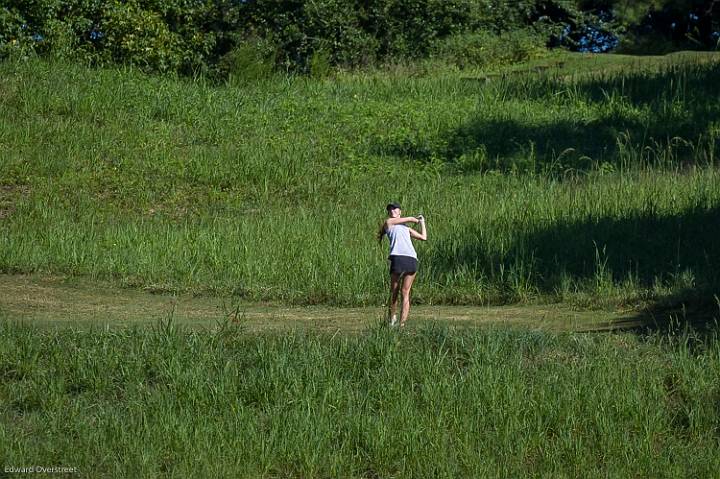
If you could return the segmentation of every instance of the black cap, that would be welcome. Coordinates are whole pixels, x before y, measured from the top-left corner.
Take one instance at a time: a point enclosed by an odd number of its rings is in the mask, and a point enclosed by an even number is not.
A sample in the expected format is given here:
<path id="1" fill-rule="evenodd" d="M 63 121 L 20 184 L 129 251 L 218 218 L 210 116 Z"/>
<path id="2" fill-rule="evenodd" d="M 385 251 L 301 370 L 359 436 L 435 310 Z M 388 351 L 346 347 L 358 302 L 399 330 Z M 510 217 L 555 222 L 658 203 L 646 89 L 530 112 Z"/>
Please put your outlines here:
<path id="1" fill-rule="evenodd" d="M 400 208 L 402 207 L 396 202 L 391 202 L 386 206 L 386 210 L 389 211 L 393 209 Z"/>

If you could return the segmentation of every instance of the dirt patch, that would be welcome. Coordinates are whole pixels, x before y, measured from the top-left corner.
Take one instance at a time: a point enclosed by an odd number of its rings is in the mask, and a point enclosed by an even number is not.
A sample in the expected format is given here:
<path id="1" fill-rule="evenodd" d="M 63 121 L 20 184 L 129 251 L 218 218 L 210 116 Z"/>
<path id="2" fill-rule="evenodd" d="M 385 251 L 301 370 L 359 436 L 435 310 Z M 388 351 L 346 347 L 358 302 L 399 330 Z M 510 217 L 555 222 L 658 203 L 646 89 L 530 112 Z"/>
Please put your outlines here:
<path id="1" fill-rule="evenodd" d="M 275 331 L 295 329 L 352 333 L 362 331 L 384 321 L 387 307 L 381 304 L 369 307 L 292 306 L 277 304 L 239 303 L 229 298 L 177 295 L 160 292 L 154 294 L 138 289 L 120 288 L 116 285 L 87 279 L 28 275 L 0 275 L 0 316 L 6 319 L 17 319 L 42 325 L 75 327 L 99 325 L 112 327 L 134 325 L 152 325 L 171 318 L 178 323 L 195 328 L 211 328 L 228 321 L 241 325 L 248 332 Z M 494 307 L 418 305 L 412 308 L 408 327 L 412 329 L 422 324 L 437 323 L 455 327 L 494 327 L 557 331 L 582 331 L 597 330 L 599 325 L 614 325 L 628 319 L 628 315 L 607 311 L 576 311 L 565 305 L 531 305 Z"/>
<path id="2" fill-rule="evenodd" d="M 0 219 L 4 219 L 10 217 L 16 210 L 16 204 L 19 198 L 30 193 L 30 187 L 23 185 L 8 185 L 0 184 Z"/>

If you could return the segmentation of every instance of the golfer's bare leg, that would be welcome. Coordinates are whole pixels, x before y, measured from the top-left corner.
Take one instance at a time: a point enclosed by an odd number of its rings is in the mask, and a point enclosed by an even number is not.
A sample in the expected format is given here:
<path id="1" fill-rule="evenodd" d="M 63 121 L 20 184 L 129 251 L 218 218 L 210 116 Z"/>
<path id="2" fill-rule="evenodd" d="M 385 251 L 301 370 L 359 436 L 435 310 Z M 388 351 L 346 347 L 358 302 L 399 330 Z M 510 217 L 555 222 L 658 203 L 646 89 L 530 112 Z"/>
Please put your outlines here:
<path id="1" fill-rule="evenodd" d="M 392 320 L 393 316 L 395 316 L 397 312 L 397 308 L 398 298 L 400 290 L 400 279 L 401 275 L 398 273 L 391 273 L 391 280 L 390 291 L 391 295 L 389 304 L 388 317 L 388 321 Z"/>
<path id="2" fill-rule="evenodd" d="M 416 273 L 410 274 L 405 274 L 402 284 L 402 294 L 403 298 L 402 311 L 400 325 L 401 327 L 404 326 L 408 318 L 409 313 L 410 309 L 410 298 L 412 285 L 414 281 Z"/>

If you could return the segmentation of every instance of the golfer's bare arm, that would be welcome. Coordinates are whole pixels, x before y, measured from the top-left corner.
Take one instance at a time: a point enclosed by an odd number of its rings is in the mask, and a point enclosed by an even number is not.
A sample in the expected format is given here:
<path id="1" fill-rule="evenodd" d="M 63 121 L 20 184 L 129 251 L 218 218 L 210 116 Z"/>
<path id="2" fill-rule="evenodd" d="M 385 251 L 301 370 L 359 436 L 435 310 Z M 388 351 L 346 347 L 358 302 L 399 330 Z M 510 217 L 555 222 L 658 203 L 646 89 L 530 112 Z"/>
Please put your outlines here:
<path id="1" fill-rule="evenodd" d="M 414 217 L 400 217 L 396 218 L 388 218 L 386 221 L 386 225 L 389 226 L 400 224 L 409 223 L 419 223 L 418 219 Z"/>
<path id="2" fill-rule="evenodd" d="M 412 228 L 409 228 L 409 230 L 410 236 L 419 240 L 426 241 L 427 239 L 427 233 L 425 223 L 425 221 L 419 221 L 421 229 L 421 230 L 422 231 L 418 232 Z"/>

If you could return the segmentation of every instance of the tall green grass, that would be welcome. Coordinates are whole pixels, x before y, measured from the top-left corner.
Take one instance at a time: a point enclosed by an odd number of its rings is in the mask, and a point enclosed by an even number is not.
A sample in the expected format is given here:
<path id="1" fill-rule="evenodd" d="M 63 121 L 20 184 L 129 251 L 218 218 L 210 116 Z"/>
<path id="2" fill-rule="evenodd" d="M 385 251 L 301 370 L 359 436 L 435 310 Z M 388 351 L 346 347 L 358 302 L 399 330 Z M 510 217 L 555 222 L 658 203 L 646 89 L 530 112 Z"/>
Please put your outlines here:
<path id="1" fill-rule="evenodd" d="M 252 335 L 229 323 L 204 331 L 181 329 L 169 321 L 148 329 L 89 330 L 45 329 L 9 322 L 0 323 L 4 346 L 0 351 L 0 447 L 4 466 L 33 465 L 75 467 L 78 477 L 526 477 L 713 477 L 720 466 L 718 383 L 720 353 L 716 339 L 703 341 L 691 334 L 673 338 L 662 336 L 552 334 L 503 330 L 453 330 L 431 325 L 401 335 L 380 327 L 356 335 L 301 333 Z"/>
<path id="2" fill-rule="evenodd" d="M 328 79 L 275 79 L 238 88 L 47 62 L 0 64 L 0 184 L 0 272 L 50 272 L 112 279 L 122 284 L 162 290 L 189 290 L 299 303 L 368 304 L 385 298 L 387 244 L 380 247 L 372 240 L 388 200 L 399 200 L 409 214 L 425 213 L 431 241 L 419 245 L 421 275 L 415 289 L 417 301 L 482 304 L 542 300 L 574 300 L 590 303 L 637 301 L 690 288 L 717 288 L 720 189 L 718 185 L 717 154 L 720 147 L 720 70 L 715 62 L 674 63 L 602 73 L 515 74 L 486 80 L 463 73 L 411 77 L 389 74 L 350 74 Z"/>

